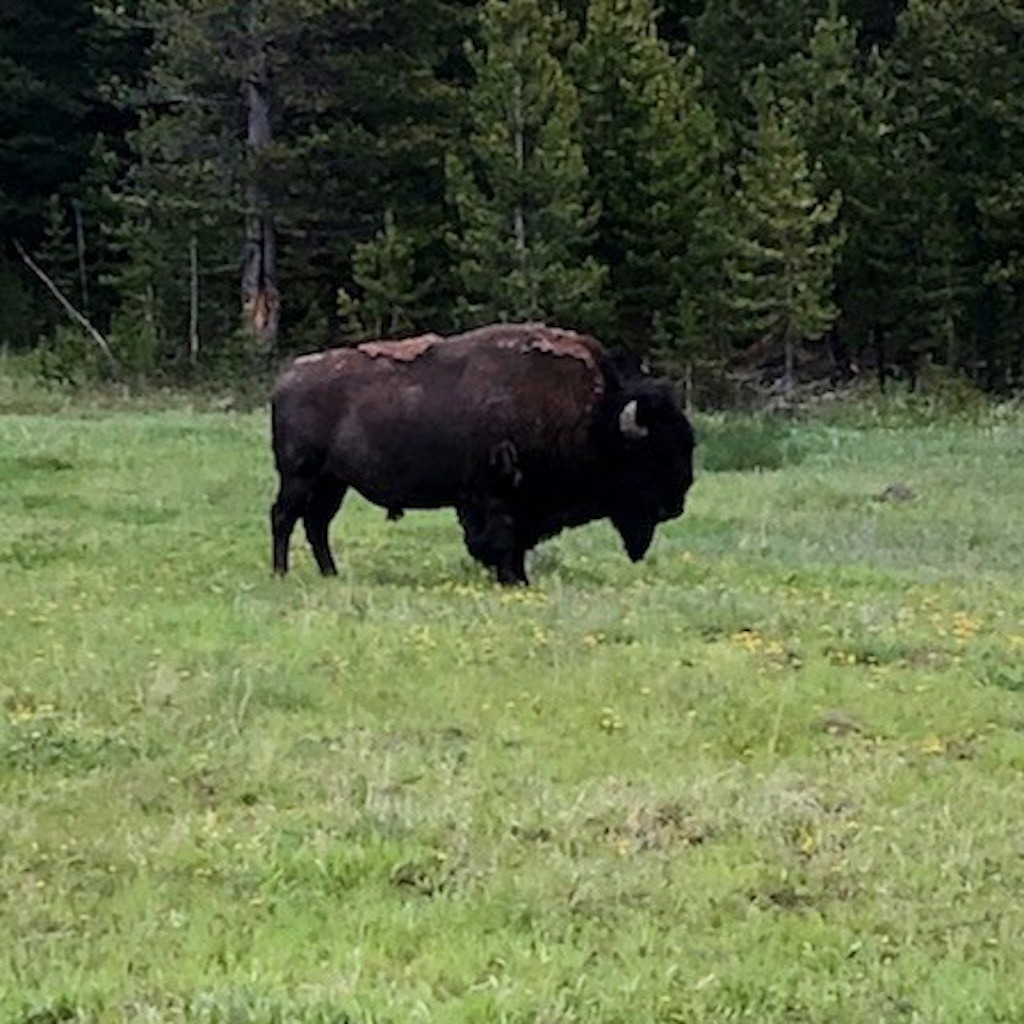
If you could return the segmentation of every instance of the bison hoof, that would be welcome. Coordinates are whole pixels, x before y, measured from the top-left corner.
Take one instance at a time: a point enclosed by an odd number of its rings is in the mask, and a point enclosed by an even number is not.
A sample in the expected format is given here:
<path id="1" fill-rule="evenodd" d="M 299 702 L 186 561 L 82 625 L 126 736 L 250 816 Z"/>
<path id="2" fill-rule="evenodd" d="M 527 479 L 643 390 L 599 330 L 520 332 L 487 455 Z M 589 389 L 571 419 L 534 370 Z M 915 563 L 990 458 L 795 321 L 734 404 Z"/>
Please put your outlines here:
<path id="1" fill-rule="evenodd" d="M 495 575 L 497 582 L 503 586 L 528 586 L 529 582 L 525 575 L 521 575 L 511 570 L 496 570 Z"/>

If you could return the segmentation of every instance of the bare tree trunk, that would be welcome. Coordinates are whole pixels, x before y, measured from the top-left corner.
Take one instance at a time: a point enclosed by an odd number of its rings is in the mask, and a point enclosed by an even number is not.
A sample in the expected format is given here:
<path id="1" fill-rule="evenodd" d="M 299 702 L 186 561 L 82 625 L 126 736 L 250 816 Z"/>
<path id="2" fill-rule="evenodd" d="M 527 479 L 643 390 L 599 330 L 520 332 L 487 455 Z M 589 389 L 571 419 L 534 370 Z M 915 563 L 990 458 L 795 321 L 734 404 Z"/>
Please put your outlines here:
<path id="1" fill-rule="evenodd" d="M 193 367 L 197 365 L 200 346 L 200 341 L 198 325 L 199 315 L 198 246 L 197 236 L 193 233 L 190 238 L 189 250 L 190 260 L 190 306 L 189 329 L 189 361 Z"/>
<path id="2" fill-rule="evenodd" d="M 1013 347 L 1013 353 L 1008 363 L 1006 381 L 1010 387 L 1018 387 L 1024 380 L 1024 290 L 1019 285 L 1016 290 L 1016 303 L 1018 318 L 1018 332 L 1016 343 Z"/>
<path id="3" fill-rule="evenodd" d="M 524 172 L 525 164 L 525 130 L 523 109 L 522 82 L 517 78 L 513 87 L 513 141 L 515 152 L 516 168 L 520 175 Z M 521 259 L 525 253 L 527 245 L 524 211 L 521 203 L 517 202 L 514 209 L 514 234 L 516 250 Z"/>
<path id="4" fill-rule="evenodd" d="M 83 220 L 81 203 L 74 198 L 71 202 L 74 217 L 76 234 L 76 246 L 79 276 L 80 294 L 84 315 L 88 318 L 90 311 L 90 304 L 88 286 L 88 280 L 86 268 L 86 252 Z"/>
<path id="5" fill-rule="evenodd" d="M 247 114 L 247 142 L 250 160 L 249 178 L 246 190 L 246 240 L 241 282 L 243 322 L 252 339 L 255 354 L 264 360 L 273 357 L 277 347 L 280 307 L 277 279 L 275 227 L 262 177 L 261 159 L 272 141 L 270 114 L 270 90 L 266 44 L 260 25 L 261 2 L 253 0 L 249 10 L 249 42 L 253 48 L 252 65 L 243 87 Z"/>
<path id="6" fill-rule="evenodd" d="M 518 311 L 530 317 L 535 316 L 538 301 L 531 275 L 527 272 L 528 252 L 528 243 L 525 213 L 522 203 L 517 201 L 513 210 L 513 228 L 516 257 L 528 286 L 528 295 L 525 303 L 531 308 Z M 521 177 L 524 172 L 526 159 L 526 143 L 523 104 L 523 91 L 521 79 L 517 78 L 514 84 L 512 117 L 513 121 L 513 140 L 517 170 Z"/>
<path id="7" fill-rule="evenodd" d="M 880 325 L 876 324 L 872 331 L 877 364 L 877 373 L 880 392 L 885 393 L 888 373 L 887 368 L 887 351 L 885 329 Z"/>
<path id="8" fill-rule="evenodd" d="M 795 383 L 795 345 L 791 326 L 787 324 L 784 330 L 783 344 L 784 348 L 784 370 L 783 387 L 784 393 L 788 396 L 792 394 Z"/>

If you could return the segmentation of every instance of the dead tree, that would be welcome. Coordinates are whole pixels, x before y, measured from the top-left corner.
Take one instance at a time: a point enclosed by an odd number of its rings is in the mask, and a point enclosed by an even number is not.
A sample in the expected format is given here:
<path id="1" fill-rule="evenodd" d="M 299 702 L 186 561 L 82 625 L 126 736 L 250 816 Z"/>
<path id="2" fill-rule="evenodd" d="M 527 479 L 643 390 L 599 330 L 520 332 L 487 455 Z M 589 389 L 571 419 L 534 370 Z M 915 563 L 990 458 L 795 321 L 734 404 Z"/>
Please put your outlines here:
<path id="1" fill-rule="evenodd" d="M 276 353 L 280 315 L 280 299 L 277 276 L 275 224 L 264 180 L 263 162 L 272 141 L 271 114 L 271 93 L 266 41 L 261 25 L 262 2 L 254 0 L 249 7 L 248 32 L 251 49 L 251 62 L 243 84 L 243 90 L 247 120 L 247 139 L 249 170 L 246 191 L 245 245 L 241 281 L 241 297 L 244 328 L 252 340 L 254 353 L 261 359 L 269 359 Z"/>

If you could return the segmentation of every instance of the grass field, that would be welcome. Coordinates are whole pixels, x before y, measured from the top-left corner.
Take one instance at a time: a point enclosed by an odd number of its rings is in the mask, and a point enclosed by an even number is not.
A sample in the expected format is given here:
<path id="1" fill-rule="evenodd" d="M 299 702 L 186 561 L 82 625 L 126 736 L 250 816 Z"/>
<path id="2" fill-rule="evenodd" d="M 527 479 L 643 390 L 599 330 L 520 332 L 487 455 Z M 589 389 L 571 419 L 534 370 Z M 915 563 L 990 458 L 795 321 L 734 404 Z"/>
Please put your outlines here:
<path id="1" fill-rule="evenodd" d="M 321 581 L 302 542 L 286 582 L 270 578 L 266 510 L 275 490 L 264 413 L 194 412 L 73 406 L 0 416 L 0 1021 L 16 1024 L 190 1022 L 206 1024 L 472 1022 L 997 1022 L 1024 1022 L 1024 417 L 1017 411 L 949 423 L 852 415 L 796 424 L 700 418 L 702 466 L 686 518 L 663 528 L 646 563 L 631 567 L 605 524 L 570 532 L 535 554 L 531 590 L 496 589 L 467 559 L 451 514 L 411 514 L 397 525 L 357 498 L 347 503 L 333 529 L 341 576 Z M 895 482 L 911 488 L 912 500 L 877 500 Z"/>

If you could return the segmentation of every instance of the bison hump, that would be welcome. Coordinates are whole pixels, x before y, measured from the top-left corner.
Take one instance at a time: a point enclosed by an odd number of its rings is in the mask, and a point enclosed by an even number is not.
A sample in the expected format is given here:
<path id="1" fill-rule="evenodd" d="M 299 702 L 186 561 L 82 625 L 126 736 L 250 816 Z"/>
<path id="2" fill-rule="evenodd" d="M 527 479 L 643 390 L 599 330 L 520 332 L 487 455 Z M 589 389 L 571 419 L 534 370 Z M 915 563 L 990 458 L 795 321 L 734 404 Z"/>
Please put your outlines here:
<path id="1" fill-rule="evenodd" d="M 391 359 L 401 362 L 410 362 L 421 356 L 435 345 L 443 340 L 438 334 L 429 333 L 424 335 L 398 341 L 377 341 L 364 343 L 357 346 L 358 351 L 374 359 L 381 358 Z"/>
<path id="2" fill-rule="evenodd" d="M 472 345 L 493 346 L 500 349 L 524 352 L 539 352 L 551 355 L 574 358 L 593 368 L 602 347 L 591 337 L 569 330 L 549 326 L 543 323 L 529 323 L 495 324 L 471 330 L 456 336 L 451 340 Z"/>

